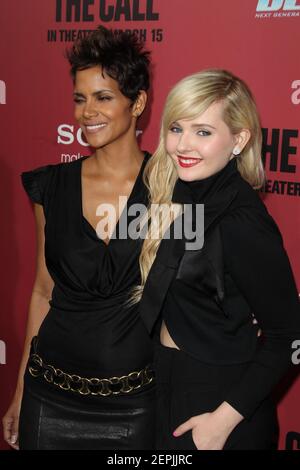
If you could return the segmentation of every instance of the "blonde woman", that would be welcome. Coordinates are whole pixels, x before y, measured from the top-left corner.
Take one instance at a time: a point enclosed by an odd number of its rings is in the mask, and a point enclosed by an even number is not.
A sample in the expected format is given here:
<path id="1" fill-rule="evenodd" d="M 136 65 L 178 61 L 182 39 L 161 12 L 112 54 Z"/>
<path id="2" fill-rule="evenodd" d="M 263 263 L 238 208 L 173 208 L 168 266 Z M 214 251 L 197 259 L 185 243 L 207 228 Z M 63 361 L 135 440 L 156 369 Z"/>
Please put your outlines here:
<path id="1" fill-rule="evenodd" d="M 276 447 L 278 429 L 275 408 L 270 397 L 271 391 L 290 365 L 293 340 L 300 337 L 300 316 L 297 292 L 290 265 L 279 231 L 256 191 L 263 184 L 264 174 L 261 158 L 261 133 L 258 112 L 249 88 L 243 81 L 226 71 L 212 69 L 185 78 L 172 89 L 168 97 L 163 115 L 159 147 L 145 167 L 145 179 L 150 191 L 152 203 L 172 208 L 176 223 L 166 226 L 166 217 L 159 217 L 159 211 L 149 211 L 149 227 L 140 258 L 143 285 L 137 290 L 136 299 L 143 293 L 140 307 L 143 320 L 156 341 L 156 368 L 158 392 L 157 415 L 157 448 L 213 450 L 230 449 L 271 449 Z M 204 203 L 204 226 L 197 206 Z M 175 233 L 180 227 L 184 229 L 182 238 Z M 256 335 L 258 326 L 264 333 L 260 336 Z M 150 231 L 157 226 L 156 238 Z M 253 314 L 259 325 L 253 325 Z M 176 208 L 181 210 L 181 215 L 176 214 Z M 204 244 L 199 243 L 204 233 Z"/>

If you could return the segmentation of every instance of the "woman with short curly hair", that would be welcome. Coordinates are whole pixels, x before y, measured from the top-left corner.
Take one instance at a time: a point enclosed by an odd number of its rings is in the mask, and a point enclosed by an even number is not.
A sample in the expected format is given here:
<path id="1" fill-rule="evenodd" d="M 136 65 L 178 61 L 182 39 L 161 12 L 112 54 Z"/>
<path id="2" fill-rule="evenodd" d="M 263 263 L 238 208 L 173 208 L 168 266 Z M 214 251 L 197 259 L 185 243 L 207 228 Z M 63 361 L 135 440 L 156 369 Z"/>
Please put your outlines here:
<path id="1" fill-rule="evenodd" d="M 47 165 L 22 174 L 23 186 L 34 203 L 37 226 L 37 272 L 31 299 L 27 332 L 17 389 L 12 403 L 3 420 L 5 438 L 14 448 L 29 449 L 152 449 L 154 441 L 154 397 L 153 374 L 151 367 L 152 343 L 140 319 L 138 306 L 128 303 L 129 293 L 140 277 L 138 261 L 142 241 L 124 237 L 122 231 L 131 220 L 127 213 L 134 203 L 147 204 L 147 191 L 142 180 L 143 168 L 151 155 L 140 150 L 136 136 L 136 124 L 145 107 L 149 85 L 149 54 L 135 36 L 125 33 L 116 34 L 102 26 L 77 42 L 68 53 L 74 85 L 75 116 L 88 143 L 94 150 L 93 155 L 65 164 Z M 23 395 L 18 432 L 19 412 Z M 108 209 L 109 217 L 104 217 Z"/>

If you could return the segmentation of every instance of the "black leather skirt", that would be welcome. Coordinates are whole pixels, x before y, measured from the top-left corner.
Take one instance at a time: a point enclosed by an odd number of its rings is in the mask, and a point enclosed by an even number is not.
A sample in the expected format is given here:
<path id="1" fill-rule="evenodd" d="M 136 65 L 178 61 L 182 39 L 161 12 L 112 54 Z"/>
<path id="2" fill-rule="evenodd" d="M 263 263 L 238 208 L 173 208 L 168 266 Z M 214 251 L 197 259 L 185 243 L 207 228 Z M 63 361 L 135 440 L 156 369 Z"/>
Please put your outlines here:
<path id="1" fill-rule="evenodd" d="M 154 449 L 155 412 L 155 386 L 151 384 L 138 393 L 125 396 L 104 397 L 100 399 L 98 404 L 82 401 L 57 400 L 57 396 L 45 396 L 25 384 L 19 423 L 19 444 L 21 450 L 145 450 Z"/>

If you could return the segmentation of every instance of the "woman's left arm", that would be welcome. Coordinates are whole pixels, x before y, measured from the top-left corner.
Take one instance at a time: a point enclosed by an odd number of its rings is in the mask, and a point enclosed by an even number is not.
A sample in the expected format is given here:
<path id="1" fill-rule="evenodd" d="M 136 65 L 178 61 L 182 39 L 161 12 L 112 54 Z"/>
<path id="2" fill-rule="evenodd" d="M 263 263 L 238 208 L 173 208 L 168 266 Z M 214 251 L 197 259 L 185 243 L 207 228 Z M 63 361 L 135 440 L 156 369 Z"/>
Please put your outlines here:
<path id="1" fill-rule="evenodd" d="M 225 399 L 231 406 L 247 419 L 251 417 L 260 404 L 271 392 L 292 364 L 293 342 L 300 339 L 300 307 L 297 289 L 288 257 L 283 245 L 282 238 L 275 223 L 268 213 L 266 209 L 262 207 L 245 207 L 238 209 L 224 218 L 221 226 L 225 260 L 226 266 L 233 280 L 251 308 L 263 333 L 262 337 L 258 341 L 257 350 L 242 377 L 228 393 Z"/>

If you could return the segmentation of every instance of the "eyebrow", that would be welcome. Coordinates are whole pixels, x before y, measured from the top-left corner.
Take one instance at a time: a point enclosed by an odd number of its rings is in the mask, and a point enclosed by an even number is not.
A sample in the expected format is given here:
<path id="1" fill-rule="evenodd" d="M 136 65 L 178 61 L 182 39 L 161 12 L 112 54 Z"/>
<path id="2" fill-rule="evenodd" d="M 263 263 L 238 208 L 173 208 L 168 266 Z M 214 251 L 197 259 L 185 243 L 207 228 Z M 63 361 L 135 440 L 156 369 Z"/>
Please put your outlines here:
<path id="1" fill-rule="evenodd" d="M 102 93 L 107 92 L 113 93 L 113 91 L 108 89 L 103 89 L 96 91 L 92 93 L 92 96 L 96 96 Z M 74 91 L 73 96 L 84 96 L 84 94 L 82 93 Z"/>
<path id="2" fill-rule="evenodd" d="M 215 127 L 205 123 L 197 123 L 199 124 L 194 124 L 191 126 L 192 128 L 207 127 L 214 129 L 216 129 Z"/>
<path id="3" fill-rule="evenodd" d="M 217 129 L 213 126 L 205 123 L 195 123 L 197 124 L 192 124 L 191 128 L 207 127 L 214 129 Z M 180 127 L 180 124 L 176 121 L 175 121 L 171 124 L 174 125 L 179 125 Z"/>

